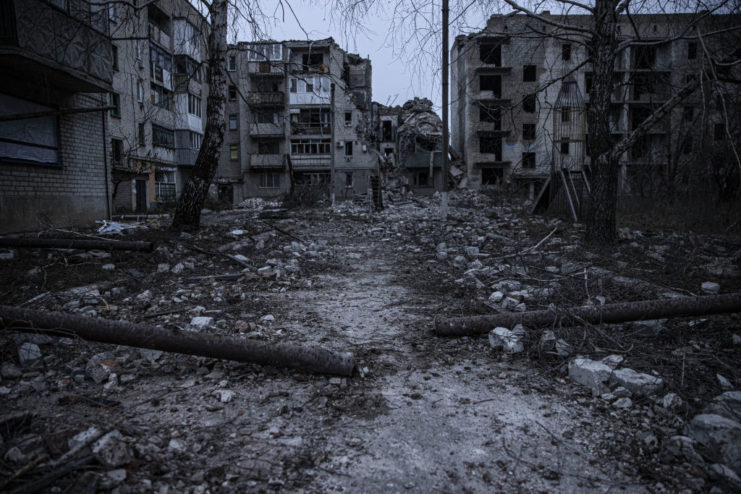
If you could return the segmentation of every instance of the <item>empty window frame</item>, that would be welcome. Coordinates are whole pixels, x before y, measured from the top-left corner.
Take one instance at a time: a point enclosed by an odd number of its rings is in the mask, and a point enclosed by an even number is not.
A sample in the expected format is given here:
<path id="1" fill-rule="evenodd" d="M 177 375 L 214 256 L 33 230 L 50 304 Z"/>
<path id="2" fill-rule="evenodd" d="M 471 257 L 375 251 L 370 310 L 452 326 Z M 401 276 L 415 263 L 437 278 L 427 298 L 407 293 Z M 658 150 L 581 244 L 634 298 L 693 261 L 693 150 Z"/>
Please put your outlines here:
<path id="1" fill-rule="evenodd" d="M 560 144 L 560 153 L 566 155 L 570 154 L 570 143 L 568 139 L 569 138 L 563 138 L 563 139 Z"/>
<path id="2" fill-rule="evenodd" d="M 420 187 L 428 187 L 431 181 L 430 179 L 430 175 L 428 171 L 418 171 L 413 173 L 413 186 Z"/>
<path id="3" fill-rule="evenodd" d="M 116 45 L 112 45 L 112 68 L 115 72 L 119 70 L 118 49 Z"/>
<path id="4" fill-rule="evenodd" d="M 274 172 L 261 172 L 259 176 L 259 188 L 280 188 L 280 173 Z"/>
<path id="5" fill-rule="evenodd" d="M 561 57 L 563 61 L 567 61 L 571 60 L 571 44 L 569 43 L 563 43 L 562 46 L 562 50 Z"/>
<path id="6" fill-rule="evenodd" d="M 113 164 L 121 164 L 123 159 L 123 140 L 116 138 L 111 138 L 111 158 Z"/>
<path id="7" fill-rule="evenodd" d="M 238 130 L 238 115 L 236 114 L 230 114 L 229 117 L 229 130 L 232 131 Z"/>
<path id="8" fill-rule="evenodd" d="M 536 124 L 522 124 L 522 136 L 523 140 L 535 140 L 536 136 Z"/>
<path id="9" fill-rule="evenodd" d="M 350 158 L 353 154 L 353 141 L 345 141 L 344 145 L 345 151 L 345 156 Z"/>
<path id="10" fill-rule="evenodd" d="M 153 146 L 157 146 L 167 148 L 174 149 L 175 145 L 174 131 L 154 124 L 152 124 L 152 142 Z"/>
<path id="11" fill-rule="evenodd" d="M 229 144 L 229 152 L 230 160 L 234 161 L 239 160 L 239 144 Z"/>
<path id="12" fill-rule="evenodd" d="M 687 122 L 692 121 L 692 120 L 694 116 L 694 111 L 693 107 L 689 106 L 684 106 L 682 112 L 682 119 Z"/>
<path id="13" fill-rule="evenodd" d="M 228 71 L 236 71 L 236 55 L 229 55 L 228 58 Z"/>
<path id="14" fill-rule="evenodd" d="M 270 111 L 259 111 L 253 112 L 254 118 L 256 123 L 261 124 L 278 124 L 278 113 Z"/>
<path id="15" fill-rule="evenodd" d="M 189 113 L 198 117 L 201 117 L 202 113 L 201 106 L 201 98 L 189 93 L 188 96 L 188 113 Z"/>
<path id="16" fill-rule="evenodd" d="M 480 41 L 479 48 L 479 57 L 481 62 L 488 64 L 492 64 L 496 66 L 501 66 L 501 42 L 493 40 Z"/>
<path id="17" fill-rule="evenodd" d="M 257 147 L 257 153 L 263 155 L 275 155 L 280 154 L 280 150 L 279 141 L 275 139 L 260 139 L 256 141 Z"/>
<path id="18" fill-rule="evenodd" d="M 725 126 L 723 123 L 716 123 L 714 126 L 714 140 L 718 141 L 725 140 L 726 137 Z"/>
<path id="19" fill-rule="evenodd" d="M 561 121 L 564 122 L 569 122 L 571 119 L 571 115 L 570 108 L 568 107 L 562 107 L 561 110 Z"/>
<path id="20" fill-rule="evenodd" d="M 322 53 L 308 53 L 302 55 L 302 64 L 305 70 L 311 68 L 316 68 L 323 64 L 324 58 Z"/>
<path id="21" fill-rule="evenodd" d="M 639 45 L 632 48 L 634 57 L 634 69 L 650 69 L 654 67 L 656 56 L 656 46 L 643 46 Z"/>
<path id="22" fill-rule="evenodd" d="M 495 130 L 499 130 L 499 127 L 501 123 L 501 107 L 497 106 L 489 105 L 485 104 L 481 104 L 479 107 L 479 122 L 494 123 Z"/>
<path id="23" fill-rule="evenodd" d="M 523 169 L 535 169 L 536 165 L 536 152 L 523 152 L 521 161 Z"/>
<path id="24" fill-rule="evenodd" d="M 687 59 L 690 60 L 695 60 L 697 57 L 697 43 L 695 42 L 688 41 L 687 46 Z"/>
<path id="25" fill-rule="evenodd" d="M 143 122 L 138 124 L 138 142 L 139 146 L 143 146 L 142 147 L 146 145 L 146 124 Z"/>
<path id="26" fill-rule="evenodd" d="M 522 105 L 524 113 L 534 113 L 536 108 L 536 94 L 527 94 L 523 99 Z"/>
<path id="27" fill-rule="evenodd" d="M 237 100 L 237 90 L 236 86 L 232 85 L 229 85 L 228 90 L 228 100 L 233 102 Z"/>
<path id="28" fill-rule="evenodd" d="M 482 91 L 493 91 L 496 98 L 501 96 L 501 75 L 480 75 L 479 80 L 479 89 Z"/>
<path id="29" fill-rule="evenodd" d="M 486 167 L 481 169 L 481 181 L 482 185 L 496 185 L 502 182 L 504 178 L 504 169 L 500 167 Z"/>
<path id="30" fill-rule="evenodd" d="M 501 161 L 502 149 L 502 142 L 501 137 L 493 134 L 483 133 L 479 135 L 479 152 L 483 154 L 494 154 L 496 161 Z"/>
<path id="31" fill-rule="evenodd" d="M 352 124 L 352 112 L 345 112 L 344 115 L 344 120 L 345 126 L 351 126 Z"/>
<path id="32" fill-rule="evenodd" d="M 351 172 L 346 172 L 345 175 L 345 185 L 348 189 L 353 187 L 353 173 Z"/>
<path id="33" fill-rule="evenodd" d="M 536 81 L 536 65 L 523 65 L 523 82 L 532 82 Z"/>

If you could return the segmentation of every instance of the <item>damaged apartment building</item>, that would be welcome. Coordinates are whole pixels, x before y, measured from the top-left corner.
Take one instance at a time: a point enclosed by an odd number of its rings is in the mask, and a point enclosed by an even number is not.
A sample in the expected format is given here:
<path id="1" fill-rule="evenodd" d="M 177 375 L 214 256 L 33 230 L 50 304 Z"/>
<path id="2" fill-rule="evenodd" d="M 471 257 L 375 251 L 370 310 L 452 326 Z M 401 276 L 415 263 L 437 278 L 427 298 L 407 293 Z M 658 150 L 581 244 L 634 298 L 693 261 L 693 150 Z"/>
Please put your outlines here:
<path id="1" fill-rule="evenodd" d="M 585 46 L 572 41 L 564 31 L 553 33 L 553 27 L 523 15 L 492 15 L 484 30 L 474 34 L 457 37 L 451 51 L 451 146 L 464 159 L 466 171 L 465 183 L 474 189 L 499 185 L 520 186 L 532 194 L 555 173 L 567 172 L 568 181 L 579 182 L 584 190 L 588 185 L 588 166 L 586 110 L 591 86 L 591 71 Z M 614 72 L 615 89 L 612 99 L 611 121 L 613 134 L 616 140 L 633 130 L 691 77 L 698 77 L 703 69 L 701 48 L 696 38 L 677 36 L 690 20 L 689 14 L 639 15 L 619 19 L 619 39 L 635 38 L 636 28 L 642 40 L 653 42 L 631 45 L 618 55 Z M 692 152 L 701 145 L 712 146 L 725 139 L 726 134 L 716 97 L 705 94 L 706 102 L 697 90 L 653 128 L 621 158 L 621 190 L 628 193 L 642 187 L 658 176 L 696 159 Z M 545 11 L 542 16 L 562 24 L 591 27 L 591 17 L 574 15 L 554 16 Z M 708 23 L 723 22 L 724 16 L 712 16 Z M 701 118 L 708 133 L 699 132 Z"/>
<path id="2" fill-rule="evenodd" d="M 237 202 L 250 197 L 274 197 L 284 195 L 295 188 L 312 188 L 328 192 L 333 184 L 335 196 L 340 199 L 367 193 L 371 176 L 377 174 L 379 162 L 370 141 L 371 130 L 371 64 L 369 59 L 346 53 L 331 38 L 317 41 L 286 41 L 242 42 L 230 46 L 227 58 L 228 80 L 226 112 L 226 134 L 216 180 L 220 198 L 228 202 Z"/>
<path id="3" fill-rule="evenodd" d="M 146 212 L 158 206 L 172 204 L 194 166 L 205 127 L 205 112 L 208 89 L 203 63 L 206 57 L 205 43 L 208 31 L 208 23 L 187 0 L 159 0 L 137 8 L 125 3 L 110 4 L 110 29 L 113 47 L 113 90 L 110 94 L 110 104 L 114 107 L 108 114 L 108 137 L 106 145 L 112 169 L 112 196 L 114 212 Z"/>
<path id="4" fill-rule="evenodd" d="M 52 1 L 30 0 L 12 0 L 0 2 L 0 138 L 0 233 L 78 224 L 106 217 L 109 211 L 108 193 L 110 168 L 106 161 L 104 139 L 108 93 L 112 88 L 111 44 L 108 37 L 108 13 L 83 0 Z"/>

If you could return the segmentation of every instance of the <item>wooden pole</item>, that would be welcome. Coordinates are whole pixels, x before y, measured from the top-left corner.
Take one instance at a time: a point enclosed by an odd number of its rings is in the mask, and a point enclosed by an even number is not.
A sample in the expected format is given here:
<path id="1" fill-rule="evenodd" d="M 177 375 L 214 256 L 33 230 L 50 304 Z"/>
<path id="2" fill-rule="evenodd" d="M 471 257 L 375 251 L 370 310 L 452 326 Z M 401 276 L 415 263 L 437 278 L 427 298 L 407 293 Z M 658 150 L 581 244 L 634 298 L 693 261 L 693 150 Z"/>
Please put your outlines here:
<path id="1" fill-rule="evenodd" d="M 0 306 L 0 329 L 35 333 L 39 332 L 58 336 L 79 337 L 85 340 L 222 359 L 300 369 L 318 373 L 351 376 L 355 366 L 354 355 L 348 352 L 336 352 L 313 346 L 301 346 L 282 343 L 270 343 L 228 335 L 210 334 L 162 328 L 128 322 L 78 316 L 60 312 L 30 310 L 7 306 Z"/>
<path id="2" fill-rule="evenodd" d="M 441 213 L 443 221 L 447 219 L 448 211 L 448 186 L 449 164 L 448 158 L 449 138 L 448 124 L 449 118 L 449 42 L 449 0 L 443 0 L 442 7 L 442 114 L 442 178 L 443 182 L 442 186 Z"/>
<path id="3" fill-rule="evenodd" d="M 584 322 L 592 324 L 607 323 L 617 323 L 673 317 L 701 316 L 715 314 L 741 312 L 741 293 L 733 293 L 713 296 L 685 297 L 610 304 L 599 306 L 585 306 L 568 308 L 563 310 L 545 310 L 515 313 L 511 312 L 498 314 L 452 318 L 443 320 L 438 319 L 435 323 L 435 333 L 440 336 L 462 336 L 486 333 L 497 327 L 505 327 L 510 328 L 518 324 L 533 328 L 561 324 L 580 324 Z"/>

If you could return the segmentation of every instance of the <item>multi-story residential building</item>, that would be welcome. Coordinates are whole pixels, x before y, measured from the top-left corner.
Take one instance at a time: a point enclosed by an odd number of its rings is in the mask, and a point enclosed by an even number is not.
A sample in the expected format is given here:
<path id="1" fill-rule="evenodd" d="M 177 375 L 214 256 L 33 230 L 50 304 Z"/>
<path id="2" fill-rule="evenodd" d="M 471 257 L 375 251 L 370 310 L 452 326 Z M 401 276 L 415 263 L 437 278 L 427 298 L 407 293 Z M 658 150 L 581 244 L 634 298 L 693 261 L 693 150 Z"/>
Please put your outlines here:
<path id="1" fill-rule="evenodd" d="M 0 232 L 25 231 L 43 227 L 82 224 L 104 217 L 109 213 L 108 193 L 110 170 L 105 151 L 105 110 L 112 81 L 111 44 L 108 35 L 108 12 L 82 0 L 7 0 L 0 3 Z"/>
<path id="2" fill-rule="evenodd" d="M 113 91 L 110 95 L 111 105 L 116 107 L 108 113 L 108 149 L 113 171 L 112 197 L 115 211 L 147 211 L 157 205 L 172 203 L 194 165 L 205 127 L 205 112 L 208 89 L 205 79 L 205 42 L 208 31 L 207 20 L 186 0 L 159 0 L 140 7 L 125 3 L 109 3 L 110 29 L 113 46 Z"/>
<path id="3" fill-rule="evenodd" d="M 226 112 L 227 131 L 216 180 L 221 197 L 236 202 L 248 197 L 271 197 L 285 194 L 291 189 L 291 174 L 295 187 L 317 187 L 329 190 L 333 175 L 335 196 L 343 199 L 368 190 L 370 175 L 377 173 L 378 158 L 371 148 L 371 65 L 369 60 L 347 53 L 330 38 L 316 41 L 273 41 L 242 43 L 230 46 L 227 61 L 229 75 Z"/>
<path id="4" fill-rule="evenodd" d="M 464 158 L 469 186 L 482 188 L 504 182 L 515 182 L 528 185 L 532 194 L 536 184 L 543 183 L 558 169 L 571 170 L 575 177 L 589 161 L 586 145 L 589 133 L 585 118 L 592 78 L 585 47 L 571 40 L 565 29 L 552 36 L 553 27 L 522 15 L 493 15 L 482 32 L 457 37 L 451 51 L 451 145 Z M 636 15 L 619 19 L 620 41 L 637 38 L 634 29 L 638 29 L 644 43 L 631 45 L 619 55 L 614 71 L 615 89 L 612 99 L 611 121 L 616 139 L 635 129 L 646 117 L 692 77 L 699 77 L 704 69 L 698 39 L 681 35 L 691 18 L 688 14 L 669 15 Z M 699 90 L 678 106 L 622 157 L 621 190 L 627 191 L 646 186 L 652 176 L 665 172 L 680 160 L 686 161 L 693 146 L 698 147 L 700 108 L 706 108 L 706 124 L 712 127 L 710 139 L 723 137 L 719 105 L 703 101 Z M 544 11 L 543 16 L 561 24 L 590 27 L 592 17 L 573 15 L 553 16 Z M 727 16 L 711 16 L 706 25 L 728 22 Z M 707 38 L 711 49 L 723 41 Z"/>

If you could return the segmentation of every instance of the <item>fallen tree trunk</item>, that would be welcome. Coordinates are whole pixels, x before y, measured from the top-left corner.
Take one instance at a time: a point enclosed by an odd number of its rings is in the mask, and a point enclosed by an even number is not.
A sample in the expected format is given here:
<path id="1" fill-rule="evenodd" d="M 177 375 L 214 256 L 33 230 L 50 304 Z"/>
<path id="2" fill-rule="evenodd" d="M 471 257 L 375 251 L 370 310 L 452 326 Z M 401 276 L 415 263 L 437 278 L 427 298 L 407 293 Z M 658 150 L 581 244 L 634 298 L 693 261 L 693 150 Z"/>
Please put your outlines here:
<path id="1" fill-rule="evenodd" d="M 355 366 L 353 354 L 348 352 L 340 353 L 313 346 L 301 346 L 244 339 L 228 335 L 208 334 L 171 329 L 164 329 L 146 325 L 127 322 L 77 316 L 59 312 L 31 310 L 8 306 L 0 306 L 0 329 L 37 333 L 40 332 L 56 336 L 79 337 L 86 340 L 236 361 L 300 369 L 320 373 L 351 376 Z"/>
<path id="2" fill-rule="evenodd" d="M 486 333 L 497 327 L 505 327 L 510 328 L 519 323 L 527 327 L 533 328 L 561 324 L 578 324 L 584 321 L 591 324 L 606 323 L 617 323 L 673 317 L 696 316 L 725 313 L 741 312 L 741 293 L 711 296 L 687 297 L 609 304 L 598 306 L 588 306 L 574 307 L 561 310 L 546 310 L 453 318 L 442 320 L 438 319 L 435 323 L 435 333 L 441 336 L 462 336 Z"/>
<path id="3" fill-rule="evenodd" d="M 126 250 L 150 252 L 154 249 L 153 242 L 85 239 L 36 238 L 0 238 L 0 247 L 41 248 L 53 248 L 89 250 L 93 249 L 110 250 Z"/>

